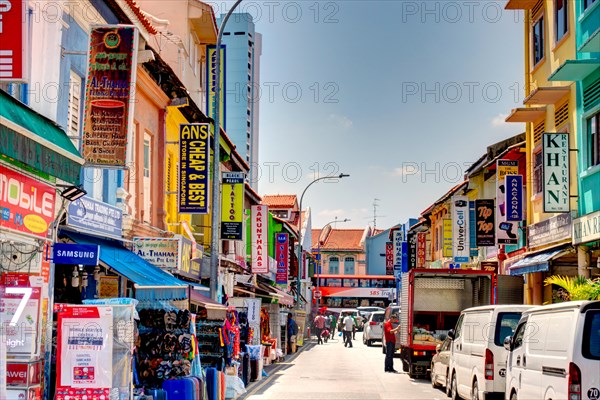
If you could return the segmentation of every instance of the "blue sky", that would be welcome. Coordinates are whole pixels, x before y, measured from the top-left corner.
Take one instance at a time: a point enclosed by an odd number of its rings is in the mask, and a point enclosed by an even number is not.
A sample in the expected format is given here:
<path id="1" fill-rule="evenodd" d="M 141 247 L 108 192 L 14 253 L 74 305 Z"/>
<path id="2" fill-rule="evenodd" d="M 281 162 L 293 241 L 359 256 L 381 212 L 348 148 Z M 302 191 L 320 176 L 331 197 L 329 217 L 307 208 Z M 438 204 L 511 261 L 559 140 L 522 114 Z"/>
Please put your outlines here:
<path id="1" fill-rule="evenodd" d="M 443 1 L 242 2 L 242 8 L 256 17 L 256 30 L 264 35 L 261 62 L 260 135 L 260 174 L 258 189 L 260 194 L 299 194 L 315 177 L 330 173 L 346 173 L 352 176 L 336 183 L 323 181 L 315 184 L 306 193 L 303 205 L 312 207 L 314 228 L 337 218 L 352 218 L 344 227 L 363 227 L 372 223 L 374 198 L 379 199 L 377 228 L 386 228 L 415 216 L 462 179 L 463 171 L 484 153 L 488 145 L 523 131 L 525 125 L 503 123 L 505 116 L 523 101 L 523 15 L 503 9 L 505 1 Z"/>

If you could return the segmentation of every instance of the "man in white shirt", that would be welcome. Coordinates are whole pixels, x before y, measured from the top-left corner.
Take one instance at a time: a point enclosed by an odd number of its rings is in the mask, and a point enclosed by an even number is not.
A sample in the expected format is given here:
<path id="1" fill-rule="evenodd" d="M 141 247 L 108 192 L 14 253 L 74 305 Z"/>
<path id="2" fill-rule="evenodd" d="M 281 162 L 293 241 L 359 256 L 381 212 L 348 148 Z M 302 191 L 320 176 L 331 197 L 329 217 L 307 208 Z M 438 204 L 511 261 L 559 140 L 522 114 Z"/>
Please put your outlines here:
<path id="1" fill-rule="evenodd" d="M 350 314 L 347 314 L 344 318 L 342 322 L 343 326 L 344 346 L 352 348 L 353 347 L 352 342 L 352 337 L 353 329 L 355 324 L 354 320 Z"/>

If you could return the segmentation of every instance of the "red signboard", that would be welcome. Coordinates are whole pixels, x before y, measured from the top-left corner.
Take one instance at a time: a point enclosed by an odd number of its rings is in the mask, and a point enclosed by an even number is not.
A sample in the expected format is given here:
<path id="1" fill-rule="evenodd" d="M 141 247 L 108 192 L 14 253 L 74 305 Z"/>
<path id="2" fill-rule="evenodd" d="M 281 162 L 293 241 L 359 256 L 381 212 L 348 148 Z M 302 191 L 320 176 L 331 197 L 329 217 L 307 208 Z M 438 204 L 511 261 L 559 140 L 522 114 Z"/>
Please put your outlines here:
<path id="1" fill-rule="evenodd" d="M 7 362 L 7 386 L 29 386 L 39 384 L 41 381 L 41 374 L 43 370 L 41 360 L 32 363 L 20 362 Z"/>
<path id="2" fill-rule="evenodd" d="M 282 284 L 287 285 L 288 272 L 289 268 L 289 239 L 288 234 L 282 233 L 278 233 L 276 236 L 276 252 L 275 256 L 277 264 L 276 280 L 276 284 Z"/>
<path id="3" fill-rule="evenodd" d="M 426 257 L 426 234 L 425 232 L 421 232 L 417 234 L 417 268 L 423 268 L 425 267 Z"/>
<path id="4" fill-rule="evenodd" d="M 25 56 L 26 52 L 26 29 L 27 25 L 25 16 L 26 2 L 22 0 L 2 0 L 0 3 L 0 81 L 22 81 L 26 80 L 26 60 Z"/>
<path id="5" fill-rule="evenodd" d="M 46 238 L 49 226 L 54 221 L 56 190 L 50 186 L 4 166 L 0 166 L 0 226 L 13 230 L 39 237 Z"/>
<path id="6" fill-rule="evenodd" d="M 386 242 L 386 275 L 394 275 L 394 257 L 393 246 L 393 242 Z"/>

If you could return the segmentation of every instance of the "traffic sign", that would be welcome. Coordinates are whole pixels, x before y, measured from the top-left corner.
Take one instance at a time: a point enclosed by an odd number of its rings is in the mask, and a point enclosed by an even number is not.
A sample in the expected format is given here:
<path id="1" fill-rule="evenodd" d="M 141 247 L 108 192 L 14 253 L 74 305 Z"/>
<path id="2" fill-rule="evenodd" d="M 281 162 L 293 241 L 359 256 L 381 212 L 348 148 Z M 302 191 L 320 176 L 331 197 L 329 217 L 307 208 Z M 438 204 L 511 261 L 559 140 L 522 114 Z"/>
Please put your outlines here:
<path id="1" fill-rule="evenodd" d="M 321 299 L 322 295 L 322 292 L 317 290 L 315 290 L 313 295 L 315 299 Z"/>

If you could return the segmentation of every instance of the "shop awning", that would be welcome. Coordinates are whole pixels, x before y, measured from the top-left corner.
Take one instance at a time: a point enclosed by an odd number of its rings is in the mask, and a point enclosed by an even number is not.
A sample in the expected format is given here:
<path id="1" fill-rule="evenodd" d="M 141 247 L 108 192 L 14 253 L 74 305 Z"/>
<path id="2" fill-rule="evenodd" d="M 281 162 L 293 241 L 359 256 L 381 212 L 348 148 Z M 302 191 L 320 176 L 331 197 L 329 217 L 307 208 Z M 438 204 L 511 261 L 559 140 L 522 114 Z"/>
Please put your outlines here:
<path id="1" fill-rule="evenodd" d="M 545 116 L 546 112 L 546 106 L 542 107 L 518 108 L 512 110 L 510 115 L 504 120 L 507 122 L 534 122 L 539 120 Z"/>
<path id="2" fill-rule="evenodd" d="M 539 0 L 509 0 L 506 4 L 504 8 L 508 10 L 529 10 L 533 8 L 537 2 Z"/>
<path id="3" fill-rule="evenodd" d="M 549 76 L 548 81 L 580 81 L 586 78 L 590 74 L 600 67 L 597 59 L 578 59 L 574 60 L 567 60 Z"/>
<path id="4" fill-rule="evenodd" d="M 81 244 L 95 244 L 100 245 L 100 261 L 108 267 L 133 282 L 136 289 L 135 294 L 135 298 L 142 301 L 181 300 L 187 298 L 189 283 L 180 280 L 172 275 L 153 265 L 134 253 L 130 251 L 116 242 L 94 238 L 76 233 L 62 231 L 65 235 L 74 241 Z"/>
<path id="5" fill-rule="evenodd" d="M 569 250 L 564 248 L 554 249 L 528 256 L 525 257 L 509 267 L 509 275 L 518 276 L 531 273 L 538 272 L 548 271 L 550 261 L 563 255 L 564 254 L 569 252 Z"/>
<path id="6" fill-rule="evenodd" d="M 540 87 L 531 92 L 531 93 L 523 102 L 523 104 L 528 105 L 541 105 L 554 104 L 567 95 L 570 91 L 570 86 L 554 86 L 552 87 Z"/>
<path id="7" fill-rule="evenodd" d="M 220 310 L 227 311 L 227 306 L 221 304 L 204 295 L 199 291 L 192 288 L 190 292 L 190 302 L 197 304 L 207 309 L 214 310 Z"/>
<path id="8" fill-rule="evenodd" d="M 280 289 L 276 287 L 272 288 L 279 294 L 282 296 L 279 300 L 279 304 L 287 306 L 293 306 L 294 302 L 294 297 L 291 295 Z"/>
<path id="9" fill-rule="evenodd" d="M 590 35 L 590 36 L 581 46 L 578 50 L 578 51 L 583 53 L 586 52 L 600 52 L 600 28 L 599 28 Z"/>
<path id="10" fill-rule="evenodd" d="M 35 169 L 75 185 L 80 184 L 80 173 L 84 160 L 64 131 L 51 120 L 34 111 L 0 89 L 0 153 L 4 157 L 8 157 L 23 163 Z"/>

